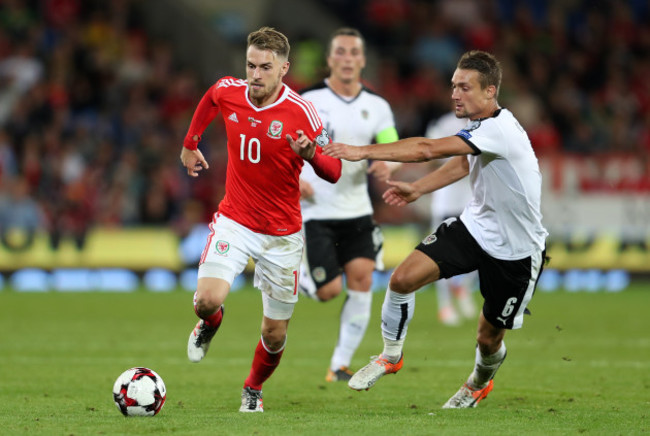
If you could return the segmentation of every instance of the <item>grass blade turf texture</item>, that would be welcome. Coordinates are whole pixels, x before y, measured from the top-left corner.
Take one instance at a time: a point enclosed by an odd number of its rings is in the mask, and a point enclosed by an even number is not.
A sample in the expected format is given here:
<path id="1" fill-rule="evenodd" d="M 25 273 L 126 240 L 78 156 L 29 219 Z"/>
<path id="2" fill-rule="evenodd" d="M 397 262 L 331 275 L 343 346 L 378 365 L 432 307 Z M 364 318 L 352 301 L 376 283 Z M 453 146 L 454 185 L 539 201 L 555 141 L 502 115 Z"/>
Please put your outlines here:
<path id="1" fill-rule="evenodd" d="M 474 410 L 441 410 L 442 405 L 460 386 L 473 368 L 475 321 L 458 328 L 443 327 L 436 321 L 436 298 L 432 289 L 420 291 L 405 347 L 405 365 L 398 375 L 384 378 L 369 392 L 354 392 L 343 383 L 325 383 L 324 378 L 338 331 L 338 315 L 343 298 L 326 304 L 300 299 L 290 325 L 287 348 L 280 366 L 264 387 L 265 414 L 242 414 L 238 412 L 242 383 L 249 371 L 261 319 L 260 293 L 249 286 L 228 296 L 228 314 L 206 358 L 199 365 L 188 362 L 186 355 L 187 337 L 196 320 L 192 307 L 192 294 L 181 290 L 163 294 L 141 290 L 132 294 L 108 293 L 20 293 L 0 290 L 0 427 L 5 435 L 169 434 L 357 435 L 442 434 L 645 434 L 650 432 L 650 324 L 649 314 L 650 285 L 638 282 L 622 293 L 537 293 L 529 307 L 534 315 L 526 317 L 524 329 L 507 333 L 508 357 L 496 377 L 494 391 Z M 110 390 L 117 375 L 134 365 L 152 368 L 164 378 L 168 391 L 166 407 L 156 418 L 123 418 L 113 403 Z M 368 332 L 352 363 L 356 370 L 383 349 L 379 332 L 382 292 L 374 297 L 373 313 Z"/>

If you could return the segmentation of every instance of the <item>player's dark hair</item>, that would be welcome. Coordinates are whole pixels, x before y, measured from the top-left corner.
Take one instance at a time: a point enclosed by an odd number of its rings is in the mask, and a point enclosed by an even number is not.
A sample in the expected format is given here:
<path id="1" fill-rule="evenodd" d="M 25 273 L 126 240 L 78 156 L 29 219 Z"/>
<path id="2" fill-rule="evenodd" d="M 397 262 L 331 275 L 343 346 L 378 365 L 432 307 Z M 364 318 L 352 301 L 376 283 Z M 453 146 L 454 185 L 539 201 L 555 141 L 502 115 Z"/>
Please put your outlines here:
<path id="1" fill-rule="evenodd" d="M 356 37 L 360 39 L 362 43 L 362 47 L 365 53 L 365 41 L 360 31 L 354 28 L 348 27 L 343 27 L 334 31 L 331 35 L 329 39 L 326 53 L 328 57 L 331 52 L 333 39 L 339 36 L 352 36 Z"/>
<path id="2" fill-rule="evenodd" d="M 483 89 L 493 84 L 496 88 L 496 92 L 495 97 L 498 97 L 502 76 L 502 69 L 499 61 L 491 54 L 477 49 L 464 53 L 458 62 L 457 69 L 474 70 L 479 73 L 479 82 L 482 89 Z"/>
<path id="3" fill-rule="evenodd" d="M 290 45 L 288 39 L 285 35 L 271 27 L 263 27 L 258 30 L 250 33 L 247 39 L 247 47 L 254 46 L 261 50 L 270 50 L 277 56 L 288 60 L 290 49 Z"/>

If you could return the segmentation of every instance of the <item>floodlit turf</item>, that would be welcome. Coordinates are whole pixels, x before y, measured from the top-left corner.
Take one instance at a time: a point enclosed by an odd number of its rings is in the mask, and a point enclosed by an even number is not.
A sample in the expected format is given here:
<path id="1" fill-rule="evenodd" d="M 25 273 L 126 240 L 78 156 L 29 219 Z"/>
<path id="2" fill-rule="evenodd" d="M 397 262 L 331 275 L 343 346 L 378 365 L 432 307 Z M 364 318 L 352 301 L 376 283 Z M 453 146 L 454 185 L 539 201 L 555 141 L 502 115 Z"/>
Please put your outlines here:
<path id="1" fill-rule="evenodd" d="M 241 386 L 249 370 L 261 320 L 261 300 L 258 292 L 249 288 L 229 295 L 225 320 L 204 362 L 193 364 L 186 359 L 186 341 L 196 319 L 191 306 L 192 293 L 181 291 L 163 294 L 141 291 L 130 294 L 104 293 L 66 293 L 24 294 L 0 290 L 0 433 L 10 435 L 109 435 L 120 434 L 237 435 L 306 435 L 555 434 L 650 434 L 650 285 L 637 284 L 622 293 L 538 293 L 529 306 L 534 315 L 526 318 L 524 329 L 507 334 L 508 358 L 497 375 L 493 392 L 474 410 L 441 410 L 441 405 L 461 386 L 473 365 L 475 321 L 453 329 L 437 324 L 435 294 L 429 290 L 418 293 L 415 315 L 406 340 L 404 368 L 397 374 L 384 377 L 371 391 L 353 392 L 344 383 L 328 384 L 323 380 L 337 333 L 338 315 L 343 298 L 324 304 L 300 299 L 290 326 L 288 344 L 280 367 L 264 387 L 265 414 L 239 414 Z M 148 366 L 162 375 L 168 390 L 167 402 L 159 415 L 152 418 L 124 418 L 113 404 L 111 393 L 113 382 L 122 371 L 134 366 Z M 381 351 L 379 321 L 383 292 L 374 294 L 374 310 L 369 331 L 354 360 L 355 369 L 367 363 L 368 357 Z"/>

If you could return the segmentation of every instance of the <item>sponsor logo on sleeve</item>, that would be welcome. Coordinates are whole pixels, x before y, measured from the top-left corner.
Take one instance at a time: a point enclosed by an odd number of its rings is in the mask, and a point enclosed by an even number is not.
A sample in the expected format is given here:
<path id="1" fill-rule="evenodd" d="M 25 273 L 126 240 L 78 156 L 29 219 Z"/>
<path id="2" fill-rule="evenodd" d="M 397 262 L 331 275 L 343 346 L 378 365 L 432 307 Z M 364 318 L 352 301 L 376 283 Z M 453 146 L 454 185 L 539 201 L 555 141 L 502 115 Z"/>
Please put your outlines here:
<path id="1" fill-rule="evenodd" d="M 466 130 L 462 130 L 457 133 L 456 132 L 456 136 L 460 136 L 468 140 L 473 136 Z"/>
<path id="2" fill-rule="evenodd" d="M 468 125 L 463 129 L 456 134 L 456 136 L 460 136 L 468 140 L 472 138 L 472 134 L 470 132 L 477 129 L 481 125 L 481 121 L 479 120 L 472 120 L 474 121 L 470 121 Z"/>

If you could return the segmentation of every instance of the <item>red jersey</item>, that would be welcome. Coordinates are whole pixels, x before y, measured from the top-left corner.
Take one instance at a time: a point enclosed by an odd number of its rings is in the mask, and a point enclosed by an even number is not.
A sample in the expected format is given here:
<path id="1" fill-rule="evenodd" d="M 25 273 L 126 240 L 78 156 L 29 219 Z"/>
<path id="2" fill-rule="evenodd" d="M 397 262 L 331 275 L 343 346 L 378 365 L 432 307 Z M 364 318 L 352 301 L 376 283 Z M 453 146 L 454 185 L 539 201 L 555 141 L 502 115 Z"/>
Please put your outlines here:
<path id="1" fill-rule="evenodd" d="M 311 140 L 322 146 L 329 143 L 329 138 L 313 105 L 283 84 L 278 99 L 273 103 L 261 108 L 254 105 L 249 99 L 247 81 L 225 76 L 207 91 L 196 111 L 186 139 L 201 134 L 220 110 L 225 122 L 227 135 L 228 159 L 225 196 L 219 205 L 218 211 L 255 232 L 271 235 L 284 235 L 298 232 L 302 225 L 300 206 L 299 178 L 304 160 L 292 150 L 286 138 L 287 133 L 297 138 L 296 130 L 301 130 Z M 325 162 L 328 167 L 333 163 L 338 165 L 338 175 L 325 178 L 332 182 L 336 181 L 340 175 L 341 161 L 321 155 L 311 161 L 314 167 L 316 161 Z M 316 147 L 316 153 L 321 154 L 321 147 Z"/>

